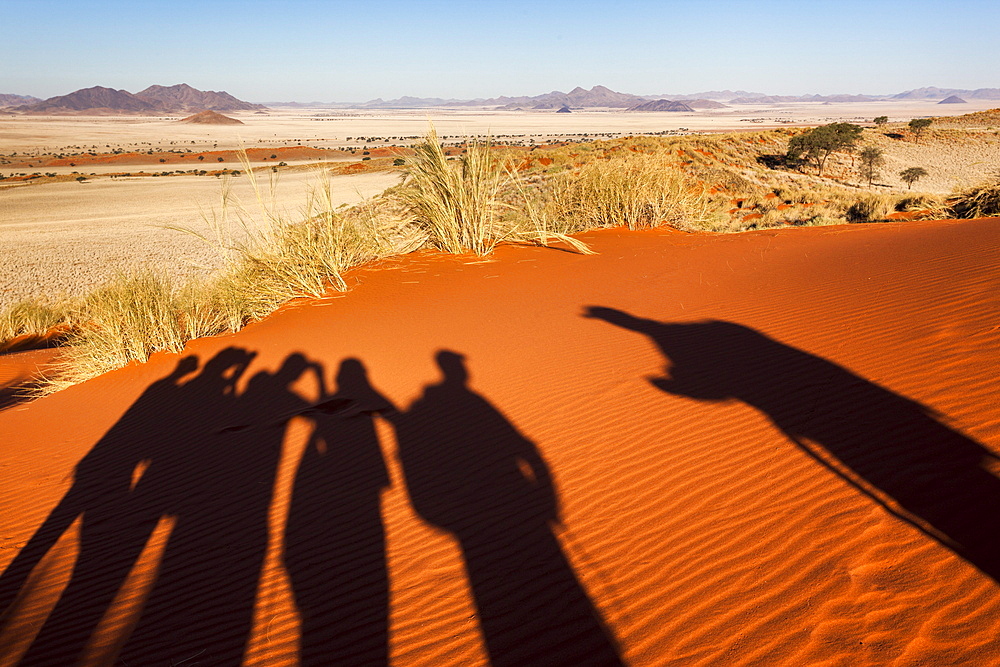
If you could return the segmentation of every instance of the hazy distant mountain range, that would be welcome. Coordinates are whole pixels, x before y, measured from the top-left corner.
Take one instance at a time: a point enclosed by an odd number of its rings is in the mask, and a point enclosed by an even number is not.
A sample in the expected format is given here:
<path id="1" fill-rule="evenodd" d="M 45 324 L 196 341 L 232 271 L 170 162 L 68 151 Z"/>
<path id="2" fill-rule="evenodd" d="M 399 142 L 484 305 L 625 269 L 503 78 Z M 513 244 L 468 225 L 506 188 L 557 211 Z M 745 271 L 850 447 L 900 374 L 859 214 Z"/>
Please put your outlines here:
<path id="1" fill-rule="evenodd" d="M 436 98 L 403 97 L 387 101 L 380 98 L 363 103 L 271 102 L 266 106 L 299 108 L 318 107 L 341 108 L 398 109 L 471 106 L 504 109 L 558 110 L 564 107 L 575 108 L 593 107 L 641 110 L 683 111 L 690 109 L 723 108 L 727 105 L 742 105 L 811 102 L 857 102 L 899 100 L 941 100 L 954 96 L 967 100 L 1000 100 L 1000 88 L 982 88 L 973 90 L 924 87 L 892 95 L 771 95 L 741 90 L 706 91 L 692 94 L 671 94 L 647 96 L 618 92 L 599 85 L 587 90 L 579 86 L 568 92 L 555 91 L 539 95 L 467 100 Z M 226 112 L 258 110 L 265 106 L 240 100 L 223 91 L 200 91 L 186 84 L 171 86 L 154 85 L 138 93 L 95 86 L 44 100 L 28 96 L 0 94 L 0 107 L 9 112 L 33 114 L 154 114 L 187 113 L 205 110 Z"/>
<path id="2" fill-rule="evenodd" d="M 34 98 L 17 100 L 9 111 L 31 114 L 115 114 L 119 113 L 148 114 L 182 113 L 206 110 L 223 111 L 257 110 L 265 107 L 240 100 L 223 91 L 201 91 L 186 84 L 178 84 L 170 87 L 154 85 L 138 93 L 96 86 L 75 91 L 69 94 L 41 100 Z M 0 96 L 4 98 L 17 96 Z"/>
<path id="3" fill-rule="evenodd" d="M 0 94 L 0 107 L 7 107 L 28 104 L 41 101 L 40 99 L 32 96 L 28 96 L 9 94 Z"/>
<path id="4" fill-rule="evenodd" d="M 861 95 L 855 94 L 780 96 L 741 90 L 708 91 L 686 94 L 670 94 L 647 96 L 616 92 L 603 86 L 595 86 L 589 90 L 578 87 L 567 93 L 556 91 L 535 96 L 507 97 L 468 100 L 404 97 L 387 101 L 380 98 L 357 105 L 363 108 L 416 108 L 440 106 L 475 106 L 505 109 L 557 109 L 567 105 L 572 108 L 589 107 L 622 108 L 629 109 L 643 104 L 663 101 L 684 103 L 693 108 L 721 108 L 713 105 L 723 102 L 738 105 L 807 102 L 861 102 L 900 99 L 942 99 L 955 94 L 967 99 L 1000 100 L 1000 88 L 983 88 L 975 90 L 947 89 L 932 87 L 916 89 L 893 95 Z"/>
<path id="5" fill-rule="evenodd" d="M 973 90 L 957 89 L 945 89 L 934 87 L 926 87 L 908 91 L 892 96 L 893 99 L 942 99 L 954 96 L 958 96 L 964 99 L 1000 100 L 1000 88 L 982 88 Z"/>

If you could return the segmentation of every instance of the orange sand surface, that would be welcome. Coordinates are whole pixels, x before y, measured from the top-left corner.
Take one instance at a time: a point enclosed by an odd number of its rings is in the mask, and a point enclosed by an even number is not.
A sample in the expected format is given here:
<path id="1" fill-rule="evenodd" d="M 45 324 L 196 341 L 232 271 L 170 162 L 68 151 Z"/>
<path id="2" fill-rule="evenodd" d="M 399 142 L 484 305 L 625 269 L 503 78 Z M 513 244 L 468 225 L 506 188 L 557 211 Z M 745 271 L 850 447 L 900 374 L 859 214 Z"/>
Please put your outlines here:
<path id="1" fill-rule="evenodd" d="M 771 230 L 724 236 L 610 229 L 585 235 L 598 256 L 529 247 L 502 247 L 488 260 L 424 252 L 353 272 L 351 293 L 291 305 L 239 334 L 194 342 L 185 356 L 163 355 L 34 402 L 7 404 L 0 417 L 0 664 L 257 665 L 1000 665 L 1000 519 L 998 363 L 1000 354 L 1000 219 Z M 27 364 L 22 353 L 0 357 L 3 367 Z"/>

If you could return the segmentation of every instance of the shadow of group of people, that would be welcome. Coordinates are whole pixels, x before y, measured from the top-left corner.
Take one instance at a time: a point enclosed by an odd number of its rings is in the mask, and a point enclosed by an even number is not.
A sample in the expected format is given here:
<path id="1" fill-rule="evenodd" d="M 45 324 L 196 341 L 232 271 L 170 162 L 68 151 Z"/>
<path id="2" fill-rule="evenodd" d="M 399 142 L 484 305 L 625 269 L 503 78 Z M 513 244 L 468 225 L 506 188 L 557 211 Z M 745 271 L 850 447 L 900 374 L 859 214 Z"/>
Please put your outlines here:
<path id="1" fill-rule="evenodd" d="M 169 532 L 153 579 L 126 628 L 98 650 L 116 665 L 240 665 L 252 631 L 255 602 L 269 539 L 269 516 L 288 422 L 294 417 L 308 419 L 309 437 L 295 474 L 284 538 L 283 557 L 300 619 L 299 657 L 302 665 L 387 665 L 389 660 L 389 582 L 380 495 L 391 484 L 375 425 L 380 416 L 395 428 L 398 456 L 412 504 L 424 521 L 451 534 L 459 541 L 488 656 L 493 665 L 622 665 L 616 641 L 577 578 L 558 542 L 559 504 L 551 474 L 536 445 L 520 433 L 499 410 L 469 388 L 465 360 L 458 352 L 440 351 L 436 358 L 443 377 L 403 412 L 372 386 L 363 363 L 354 358 L 341 361 L 332 390 L 326 387 L 323 367 L 300 354 L 289 355 L 275 372 L 259 371 L 242 383 L 255 354 L 228 347 L 200 366 L 197 357 L 182 358 L 171 374 L 152 384 L 76 466 L 72 486 L 0 577 L 0 623 L 11 621 L 45 555 L 73 525 L 79 526 L 78 551 L 70 580 L 20 660 L 21 665 L 75 664 L 86 652 L 93 656 L 95 631 L 113 608 L 154 533 L 169 518 Z M 321 398 L 310 402 L 292 387 L 311 373 Z"/>
<path id="2" fill-rule="evenodd" d="M 275 372 L 258 371 L 238 390 L 255 354 L 228 347 L 201 366 L 195 356 L 182 359 L 171 374 L 152 384 L 77 465 L 70 489 L 0 577 L 0 619 L 10 621 L 45 555 L 74 524 L 79 526 L 79 548 L 71 578 L 21 660 L 22 665 L 72 664 L 85 651 L 159 525 L 169 517 L 170 529 L 154 580 L 135 619 L 104 653 L 118 664 L 241 664 L 253 624 L 253 610 L 268 541 L 268 521 L 287 424 L 294 416 L 308 419 L 310 436 L 296 471 L 284 538 L 284 561 L 300 618 L 300 658 L 303 665 L 387 665 L 389 658 L 389 582 L 380 495 L 391 483 L 376 430 L 377 417 L 392 425 L 409 500 L 424 521 L 454 536 L 460 546 L 489 660 L 496 666 L 623 665 L 617 642 L 577 578 L 559 543 L 560 510 L 552 474 L 536 446 L 469 385 L 465 359 L 454 351 L 439 351 L 436 360 L 443 377 L 403 411 L 374 388 L 361 361 L 342 360 L 332 390 L 326 387 L 323 367 L 299 354 L 290 355 Z M 997 457 L 988 448 L 943 424 L 931 410 L 866 380 L 833 363 L 731 322 L 664 323 L 604 307 L 590 307 L 584 315 L 650 337 L 668 362 L 667 374 L 650 382 L 665 393 L 707 401 L 739 400 L 763 412 L 786 437 L 856 490 L 953 551 L 996 581 L 1000 581 L 1000 535 L 994 526 L 1000 510 L 1000 482 L 989 469 Z M 309 402 L 292 386 L 313 373 L 320 398 Z"/>

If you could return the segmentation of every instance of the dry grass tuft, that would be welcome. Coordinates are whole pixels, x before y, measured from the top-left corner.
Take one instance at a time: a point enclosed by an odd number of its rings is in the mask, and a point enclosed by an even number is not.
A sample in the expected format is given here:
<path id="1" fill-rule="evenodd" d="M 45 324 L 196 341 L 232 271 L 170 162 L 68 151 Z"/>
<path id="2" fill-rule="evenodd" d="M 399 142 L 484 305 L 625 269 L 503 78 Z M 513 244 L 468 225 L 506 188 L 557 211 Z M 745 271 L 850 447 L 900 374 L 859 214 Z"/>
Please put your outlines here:
<path id="1" fill-rule="evenodd" d="M 706 216 L 706 188 L 690 182 L 676 166 L 676 161 L 663 155 L 619 157 L 591 162 L 576 170 L 568 171 L 558 175 L 548 184 L 550 209 L 552 217 L 563 220 L 570 230 L 576 231 L 585 229 L 625 225 L 632 229 L 669 224 L 681 225 L 703 220 Z"/>
<path id="2" fill-rule="evenodd" d="M 441 250 L 454 253 L 471 252 L 481 255 L 488 254 L 499 243 L 510 238 L 512 228 L 501 223 L 501 215 L 505 205 L 501 200 L 502 191 L 510 184 L 510 175 L 493 153 L 490 140 L 476 140 L 469 142 L 465 153 L 457 160 L 449 161 L 433 127 L 424 141 L 415 148 L 415 155 L 407 159 L 408 186 L 400 191 L 399 197 L 412 211 L 417 221 L 428 229 L 430 242 Z"/>
<path id="3" fill-rule="evenodd" d="M 975 218 L 1000 216 L 1000 172 L 991 178 L 970 189 L 960 193 L 950 201 L 950 211 L 956 218 Z"/>
<path id="4" fill-rule="evenodd" d="M 858 223 L 882 221 L 895 210 L 895 198 L 890 195 L 868 194 L 857 201 L 847 209 L 846 216 L 849 221 Z"/>
<path id="5" fill-rule="evenodd" d="M 19 336 L 32 335 L 42 335 L 57 327 L 71 323 L 72 302 L 67 299 L 48 300 L 44 299 L 36 300 L 25 300 L 15 303 L 0 313 L 0 349 L 4 348 L 3 343 Z"/>
<path id="6" fill-rule="evenodd" d="M 153 271 L 144 271 L 131 275 L 122 275 L 88 294 L 79 304 L 72 317 L 77 330 L 70 336 L 64 358 L 50 380 L 49 391 L 80 382 L 110 370 L 146 360 L 155 351 L 182 351 L 185 340 L 182 314 L 176 307 L 171 282 L 164 274 Z"/>

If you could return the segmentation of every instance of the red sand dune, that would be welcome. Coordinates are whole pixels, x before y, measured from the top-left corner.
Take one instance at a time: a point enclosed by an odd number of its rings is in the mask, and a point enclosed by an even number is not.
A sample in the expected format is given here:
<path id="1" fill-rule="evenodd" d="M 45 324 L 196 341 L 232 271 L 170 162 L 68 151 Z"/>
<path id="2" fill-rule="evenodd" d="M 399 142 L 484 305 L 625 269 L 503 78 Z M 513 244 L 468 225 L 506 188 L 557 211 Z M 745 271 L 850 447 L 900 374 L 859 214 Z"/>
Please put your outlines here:
<path id="1" fill-rule="evenodd" d="M 667 230 L 595 232 L 584 236 L 600 254 L 592 257 L 543 248 L 503 247 L 490 260 L 419 253 L 352 273 L 353 291 L 316 302 L 299 302 L 236 335 L 196 341 L 183 356 L 165 354 L 32 403 L 12 405 L 0 412 L 0 623 L 0 664 L 45 664 L 222 664 L 320 664 L 493 665 L 987 665 L 1000 663 L 1000 483 L 996 477 L 1000 427 L 996 369 L 1000 360 L 1000 219 L 786 229 L 713 237 Z"/>

